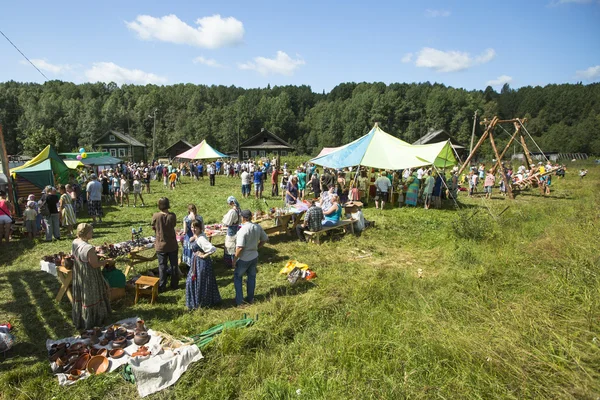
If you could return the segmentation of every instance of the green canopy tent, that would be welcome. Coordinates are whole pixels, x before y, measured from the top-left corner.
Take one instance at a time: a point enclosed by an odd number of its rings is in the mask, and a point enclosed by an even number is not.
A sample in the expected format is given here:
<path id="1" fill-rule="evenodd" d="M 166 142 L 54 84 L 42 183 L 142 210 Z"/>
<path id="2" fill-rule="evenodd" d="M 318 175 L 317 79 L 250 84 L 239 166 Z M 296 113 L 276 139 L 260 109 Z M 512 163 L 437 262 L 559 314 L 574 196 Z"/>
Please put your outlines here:
<path id="1" fill-rule="evenodd" d="M 48 146 L 31 160 L 21 166 L 11 169 L 11 174 L 16 178 L 23 178 L 40 188 L 43 188 L 48 185 L 55 185 L 59 183 L 66 184 L 69 180 L 70 169 L 59 156 L 52 146 Z"/>

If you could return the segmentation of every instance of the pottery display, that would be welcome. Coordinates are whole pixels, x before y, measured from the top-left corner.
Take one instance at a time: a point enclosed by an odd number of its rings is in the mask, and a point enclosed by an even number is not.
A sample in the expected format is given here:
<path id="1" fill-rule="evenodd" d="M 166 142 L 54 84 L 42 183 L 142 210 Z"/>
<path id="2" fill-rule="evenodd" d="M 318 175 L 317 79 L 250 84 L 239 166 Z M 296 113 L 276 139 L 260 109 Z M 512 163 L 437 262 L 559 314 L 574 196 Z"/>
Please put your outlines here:
<path id="1" fill-rule="evenodd" d="M 134 343 L 139 346 L 146 344 L 150 339 L 150 335 L 145 331 L 140 331 L 136 333 L 134 337 Z"/>
<path id="2" fill-rule="evenodd" d="M 89 360 L 87 364 L 87 371 L 91 374 L 100 374 L 105 372 L 109 369 L 110 361 L 104 356 L 100 355 L 96 355 Z"/>
<path id="3" fill-rule="evenodd" d="M 69 348 L 69 352 L 76 352 L 85 347 L 85 344 L 82 342 L 74 342 Z"/>
<path id="4" fill-rule="evenodd" d="M 109 354 L 111 358 L 117 359 L 121 357 L 125 354 L 125 351 L 123 349 L 119 348 L 118 348 L 110 351 Z"/>

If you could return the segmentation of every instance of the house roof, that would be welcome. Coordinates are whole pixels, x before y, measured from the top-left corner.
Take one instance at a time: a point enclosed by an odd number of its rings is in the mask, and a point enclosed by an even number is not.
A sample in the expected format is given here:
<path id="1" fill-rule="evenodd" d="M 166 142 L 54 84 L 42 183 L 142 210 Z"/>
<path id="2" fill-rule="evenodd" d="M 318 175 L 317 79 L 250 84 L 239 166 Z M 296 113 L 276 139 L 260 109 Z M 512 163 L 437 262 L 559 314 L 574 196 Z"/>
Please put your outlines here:
<path id="1" fill-rule="evenodd" d="M 260 132 L 247 140 L 240 144 L 240 148 L 288 148 L 293 150 L 295 148 L 285 141 L 274 134 L 270 132 L 263 127 Z M 281 146 L 274 145 L 260 146 L 251 146 L 251 143 L 255 140 L 265 134 L 271 137 L 277 141 L 281 143 Z"/>
<path id="2" fill-rule="evenodd" d="M 94 144 L 98 143 L 108 135 L 111 134 L 118 138 L 124 142 L 132 146 L 141 147 L 147 147 L 147 146 L 131 136 L 124 133 L 118 132 L 119 131 L 110 130 L 103 135 L 94 142 Z"/>
<path id="3" fill-rule="evenodd" d="M 184 139 L 181 139 L 175 142 L 171 145 L 165 149 L 165 152 L 169 151 L 171 149 L 175 146 L 180 143 L 182 143 L 189 147 L 190 148 L 195 147 Z"/>
<path id="4" fill-rule="evenodd" d="M 421 145 L 429 143 L 432 140 L 438 136 L 444 133 L 446 134 L 446 136 L 450 137 L 450 136 L 446 131 L 442 129 L 443 130 L 433 130 L 429 132 L 425 135 L 413 143 L 411 144 L 416 145 Z"/>

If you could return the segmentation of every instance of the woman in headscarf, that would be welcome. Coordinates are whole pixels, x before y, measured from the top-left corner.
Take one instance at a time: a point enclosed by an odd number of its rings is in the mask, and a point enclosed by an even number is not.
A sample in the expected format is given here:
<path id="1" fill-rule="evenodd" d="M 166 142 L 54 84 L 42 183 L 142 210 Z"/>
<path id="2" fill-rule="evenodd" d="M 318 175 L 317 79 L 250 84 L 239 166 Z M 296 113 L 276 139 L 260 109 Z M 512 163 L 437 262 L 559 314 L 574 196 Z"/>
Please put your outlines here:
<path id="1" fill-rule="evenodd" d="M 65 185 L 67 186 L 61 184 L 59 187 L 59 191 L 61 195 L 59 202 L 59 209 L 61 216 L 61 221 L 63 226 L 67 228 L 68 233 L 70 237 L 72 237 L 73 229 L 77 223 L 76 215 L 73 206 L 72 199 L 69 192 L 73 190 L 69 184 Z"/>
<path id="2" fill-rule="evenodd" d="M 407 206 L 417 206 L 418 197 L 420 185 L 420 179 L 418 179 L 416 171 L 412 176 L 408 178 L 407 183 L 408 187 L 406 195 L 406 198 L 405 202 Z"/>
<path id="3" fill-rule="evenodd" d="M 227 234 L 225 238 L 225 242 L 224 261 L 227 266 L 233 267 L 233 259 L 236 249 L 236 238 L 237 232 L 241 223 L 240 212 L 241 212 L 239 204 L 235 197 L 229 196 L 227 200 L 230 209 L 223 218 L 222 222 L 227 228 Z"/>
<path id="4" fill-rule="evenodd" d="M 204 234 L 204 226 L 199 221 L 195 221 L 192 225 L 194 235 L 189 239 L 190 247 L 193 253 L 189 272 L 186 281 L 186 305 L 190 310 L 215 305 L 221 302 L 221 298 L 212 265 L 211 255 L 217 250 L 209 241 Z"/>
<path id="5" fill-rule="evenodd" d="M 73 323 L 77 329 L 91 329 L 97 326 L 102 326 L 111 311 L 109 291 L 109 287 L 102 274 L 101 269 L 107 262 L 99 260 L 94 246 L 88 243 L 93 235 L 93 225 L 81 222 L 77 227 L 77 237 L 72 244 L 72 254 L 74 258 L 72 289 L 73 298 L 72 313 Z"/>
<path id="6" fill-rule="evenodd" d="M 194 204 L 188 204 L 188 215 L 185 216 L 183 222 L 183 232 L 184 230 L 183 244 L 182 261 L 189 266 L 193 265 L 192 264 L 192 260 L 193 252 L 190 247 L 190 239 L 194 234 L 192 227 L 192 225 L 196 220 L 202 224 L 202 228 L 204 229 L 204 224 L 202 216 L 198 215 L 197 209 Z"/>

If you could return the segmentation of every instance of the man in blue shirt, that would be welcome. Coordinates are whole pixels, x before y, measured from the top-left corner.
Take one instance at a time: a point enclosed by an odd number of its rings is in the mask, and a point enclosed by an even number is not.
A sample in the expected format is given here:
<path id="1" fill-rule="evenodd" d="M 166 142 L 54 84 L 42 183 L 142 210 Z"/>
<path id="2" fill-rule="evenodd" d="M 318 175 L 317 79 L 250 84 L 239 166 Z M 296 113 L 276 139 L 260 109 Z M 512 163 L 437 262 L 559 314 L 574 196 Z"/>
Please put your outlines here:
<path id="1" fill-rule="evenodd" d="M 203 179 L 203 171 L 204 167 L 202 162 L 200 162 L 197 166 L 197 170 L 199 178 L 202 179 Z"/>
<path id="2" fill-rule="evenodd" d="M 217 160 L 215 164 L 216 168 L 216 174 L 220 174 L 221 172 L 222 161 L 220 160 L 221 159 Z"/>
<path id="3" fill-rule="evenodd" d="M 254 178 L 253 180 L 255 188 L 255 195 L 256 199 L 261 198 L 262 198 L 263 186 L 263 171 L 259 169 L 255 171 L 253 176 Z"/>

